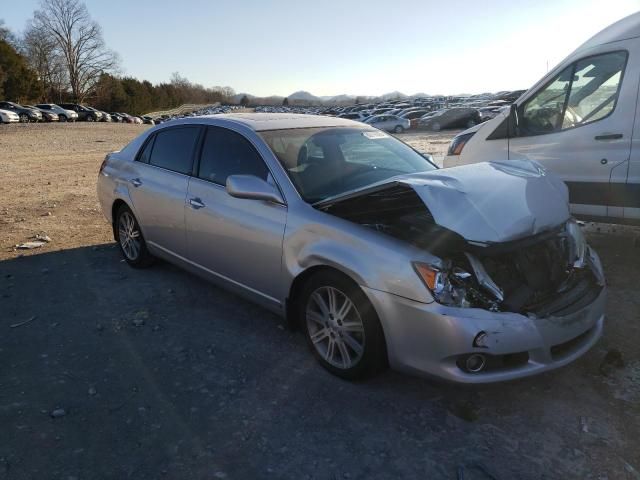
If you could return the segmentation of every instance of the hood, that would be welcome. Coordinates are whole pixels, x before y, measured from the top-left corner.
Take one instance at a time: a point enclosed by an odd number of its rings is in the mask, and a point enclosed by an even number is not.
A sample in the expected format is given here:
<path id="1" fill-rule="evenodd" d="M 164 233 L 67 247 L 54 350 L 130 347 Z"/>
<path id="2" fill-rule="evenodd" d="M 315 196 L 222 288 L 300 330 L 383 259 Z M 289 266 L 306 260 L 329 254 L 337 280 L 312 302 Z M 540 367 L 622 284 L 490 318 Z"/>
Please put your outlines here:
<path id="1" fill-rule="evenodd" d="M 485 244 L 506 242 L 528 237 L 561 225 L 570 219 L 567 187 L 558 177 L 546 171 L 538 164 L 529 160 L 510 160 L 506 161 L 486 162 L 416 174 L 394 177 L 386 182 L 319 202 L 315 206 L 324 209 L 345 200 L 369 195 L 373 191 L 379 193 L 393 189 L 400 185 L 411 187 L 428 210 L 436 224 L 456 233 L 468 241 Z"/>

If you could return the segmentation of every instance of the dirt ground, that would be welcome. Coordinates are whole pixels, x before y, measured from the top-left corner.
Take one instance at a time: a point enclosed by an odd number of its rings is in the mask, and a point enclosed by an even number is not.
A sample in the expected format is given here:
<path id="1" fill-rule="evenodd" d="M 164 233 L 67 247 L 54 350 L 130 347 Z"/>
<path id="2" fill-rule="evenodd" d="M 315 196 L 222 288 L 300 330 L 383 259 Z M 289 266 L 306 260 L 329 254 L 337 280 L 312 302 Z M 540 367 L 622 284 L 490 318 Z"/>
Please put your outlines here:
<path id="1" fill-rule="evenodd" d="M 608 318 L 603 339 L 580 360 L 558 371 L 511 383 L 478 387 L 460 387 L 388 372 L 366 382 L 348 383 L 330 375 L 314 363 L 301 334 L 288 331 L 277 317 L 164 262 L 141 272 L 126 267 L 113 243 L 110 230 L 98 208 L 95 192 L 96 172 L 105 154 L 124 145 L 147 127 L 112 124 L 44 125 L 0 125 L 0 479 L 367 479 L 371 478 L 472 479 L 640 479 L 640 246 L 638 229 L 589 224 L 588 239 L 602 256 L 609 284 Z M 442 156 L 452 133 L 406 134 L 402 137 L 420 150 Z M 38 234 L 49 236 L 51 241 L 36 250 L 16 250 L 14 246 Z"/>

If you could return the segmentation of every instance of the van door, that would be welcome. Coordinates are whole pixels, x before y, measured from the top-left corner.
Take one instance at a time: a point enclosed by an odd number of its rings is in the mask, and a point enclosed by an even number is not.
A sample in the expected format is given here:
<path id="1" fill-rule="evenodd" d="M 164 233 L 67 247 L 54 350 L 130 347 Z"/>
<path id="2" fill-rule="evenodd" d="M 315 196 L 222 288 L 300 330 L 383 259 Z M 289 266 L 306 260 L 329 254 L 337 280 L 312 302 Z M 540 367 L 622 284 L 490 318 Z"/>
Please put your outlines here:
<path id="1" fill-rule="evenodd" d="M 626 182 L 640 70 L 639 52 L 629 40 L 599 47 L 565 67 L 545 85 L 518 106 L 519 127 L 517 137 L 509 139 L 509 158 L 527 158 L 537 161 L 560 176 L 568 185 L 572 212 L 577 215 L 621 218 L 623 213 L 620 205 L 612 199 L 612 188 Z"/>
<path id="2" fill-rule="evenodd" d="M 619 194 L 624 205 L 623 210 L 624 219 L 633 223 L 640 223 L 640 100 L 637 107 L 638 111 L 634 128 L 631 153 L 626 184 L 619 187 Z"/>

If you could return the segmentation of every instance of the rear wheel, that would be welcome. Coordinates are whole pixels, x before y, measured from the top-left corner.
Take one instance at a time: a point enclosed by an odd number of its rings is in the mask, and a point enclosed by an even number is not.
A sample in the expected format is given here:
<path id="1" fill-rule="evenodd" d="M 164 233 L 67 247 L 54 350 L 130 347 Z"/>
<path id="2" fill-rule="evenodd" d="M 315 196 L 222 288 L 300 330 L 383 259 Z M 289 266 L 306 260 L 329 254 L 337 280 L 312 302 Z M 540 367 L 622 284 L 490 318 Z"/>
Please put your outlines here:
<path id="1" fill-rule="evenodd" d="M 335 375 L 352 380 L 366 377 L 376 373 L 386 364 L 386 352 L 383 332 L 375 310 L 359 286 L 346 277 L 336 272 L 322 271 L 312 276 L 304 287 L 298 303 L 299 312 L 308 345 L 316 358 L 323 367 Z"/>
<path id="2" fill-rule="evenodd" d="M 122 205 L 118 210 L 114 224 L 114 233 L 121 251 L 128 264 L 136 268 L 142 268 L 150 266 L 154 260 L 153 256 L 149 253 L 138 222 L 133 213 L 126 205 Z"/>

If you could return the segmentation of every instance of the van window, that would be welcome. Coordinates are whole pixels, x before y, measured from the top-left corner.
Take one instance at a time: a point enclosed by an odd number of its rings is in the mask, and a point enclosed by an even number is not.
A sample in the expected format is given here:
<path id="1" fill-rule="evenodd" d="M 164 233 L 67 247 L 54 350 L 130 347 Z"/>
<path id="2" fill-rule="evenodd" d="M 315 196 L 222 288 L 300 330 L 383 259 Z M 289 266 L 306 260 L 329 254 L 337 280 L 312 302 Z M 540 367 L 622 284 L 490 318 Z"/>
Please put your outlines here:
<path id="1" fill-rule="evenodd" d="M 579 60 L 563 70 L 548 84 L 525 103 L 522 112 L 521 136 L 549 133 L 576 127 L 602 119 L 612 113 L 616 104 L 620 85 L 626 63 L 627 52 L 612 52 Z"/>

